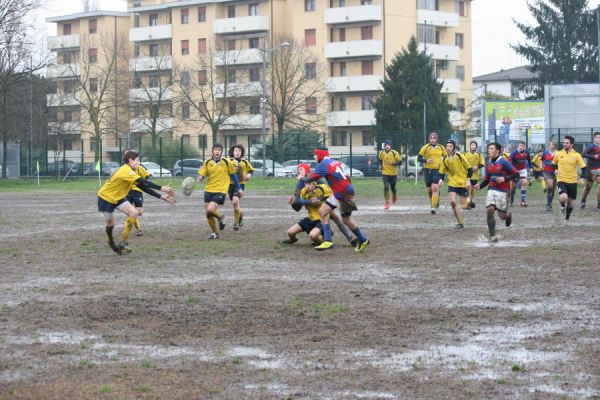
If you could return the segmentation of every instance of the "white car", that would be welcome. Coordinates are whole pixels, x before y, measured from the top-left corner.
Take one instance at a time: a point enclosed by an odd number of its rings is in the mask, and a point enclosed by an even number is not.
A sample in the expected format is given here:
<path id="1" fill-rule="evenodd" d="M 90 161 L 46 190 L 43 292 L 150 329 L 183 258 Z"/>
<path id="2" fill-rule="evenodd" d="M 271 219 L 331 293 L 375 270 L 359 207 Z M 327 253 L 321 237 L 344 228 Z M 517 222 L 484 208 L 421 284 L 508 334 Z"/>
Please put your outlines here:
<path id="1" fill-rule="evenodd" d="M 282 164 L 286 169 L 292 172 L 296 177 L 297 172 L 297 168 L 298 162 L 293 160 L 289 160 Z M 356 168 L 352 168 L 352 173 L 351 178 L 360 178 L 364 177 L 364 173 Z M 304 163 L 309 164 L 312 171 L 317 165 L 316 161 L 312 160 L 300 160 L 300 163 Z M 350 177 L 350 167 L 346 164 L 342 162 L 342 166 L 344 174 Z"/>
<path id="2" fill-rule="evenodd" d="M 146 162 L 146 161 L 141 163 L 142 166 L 149 172 L 151 177 L 171 177 L 172 175 L 170 170 L 160 167 L 157 163 L 151 162 Z"/>
<path id="3" fill-rule="evenodd" d="M 265 164 L 266 168 L 265 167 L 266 176 L 273 177 L 295 177 L 296 173 L 284 167 L 280 164 L 267 159 Z M 251 163 L 254 169 L 253 176 L 263 176 L 263 160 L 253 159 Z"/>

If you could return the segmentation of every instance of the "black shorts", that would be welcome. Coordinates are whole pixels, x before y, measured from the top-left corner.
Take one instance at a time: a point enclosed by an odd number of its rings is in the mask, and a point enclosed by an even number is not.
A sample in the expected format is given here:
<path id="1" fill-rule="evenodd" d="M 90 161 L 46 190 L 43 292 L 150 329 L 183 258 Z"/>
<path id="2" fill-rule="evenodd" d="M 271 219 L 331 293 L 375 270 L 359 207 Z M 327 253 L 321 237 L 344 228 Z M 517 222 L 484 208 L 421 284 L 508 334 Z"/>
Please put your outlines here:
<path id="1" fill-rule="evenodd" d="M 240 197 L 236 190 L 235 189 L 235 185 L 231 184 L 230 185 L 228 191 L 228 195 L 230 199 L 231 201 L 235 195 L 235 197 Z M 245 189 L 245 185 L 244 184 L 240 184 L 240 186 L 242 189 L 243 190 Z"/>
<path id="2" fill-rule="evenodd" d="M 478 184 L 478 179 L 470 179 L 470 182 L 472 186 L 476 186 L 474 185 Z"/>
<path id="3" fill-rule="evenodd" d="M 567 194 L 569 199 L 575 200 L 577 196 L 577 183 L 572 183 L 558 182 L 557 186 L 559 195 L 565 193 Z"/>
<path id="4" fill-rule="evenodd" d="M 423 168 L 425 180 L 426 187 L 429 187 L 433 184 L 438 184 L 441 177 L 440 173 L 437 169 L 433 169 Z"/>
<path id="5" fill-rule="evenodd" d="M 135 190 L 130 190 L 126 198 L 127 202 L 128 201 L 132 204 L 137 208 L 142 208 L 143 206 L 143 193 Z"/>
<path id="6" fill-rule="evenodd" d="M 225 201 L 226 197 L 226 193 L 206 192 L 204 194 L 204 203 L 208 203 L 213 202 L 217 203 L 219 205 L 223 205 Z"/>
<path id="7" fill-rule="evenodd" d="M 322 230 L 321 221 L 314 221 L 307 217 L 306 217 L 302 219 L 296 223 L 301 227 L 304 232 L 308 234 L 313 230 L 311 229 L 318 228 L 322 233 Z"/>
<path id="8" fill-rule="evenodd" d="M 547 180 L 551 180 L 556 181 L 556 174 L 554 172 L 544 171 L 544 178 Z"/>
<path id="9" fill-rule="evenodd" d="M 464 188 L 449 186 L 448 187 L 448 193 L 450 193 L 452 192 L 457 194 L 462 197 L 466 197 L 465 198 L 469 196 L 468 191 Z"/>
<path id="10" fill-rule="evenodd" d="M 97 202 L 98 206 L 98 211 L 100 212 L 113 213 L 115 208 L 116 208 L 121 204 L 127 201 L 127 198 L 124 198 L 119 201 L 115 204 L 109 202 L 99 197 L 98 198 Z"/>
<path id="11" fill-rule="evenodd" d="M 539 179 L 543 177 L 543 171 L 535 171 L 534 169 L 533 174 L 533 178 L 537 180 L 538 179 Z"/>
<path id="12" fill-rule="evenodd" d="M 383 183 L 384 181 L 384 186 L 386 187 L 389 185 L 393 186 L 396 185 L 397 181 L 397 175 L 382 175 Z"/>

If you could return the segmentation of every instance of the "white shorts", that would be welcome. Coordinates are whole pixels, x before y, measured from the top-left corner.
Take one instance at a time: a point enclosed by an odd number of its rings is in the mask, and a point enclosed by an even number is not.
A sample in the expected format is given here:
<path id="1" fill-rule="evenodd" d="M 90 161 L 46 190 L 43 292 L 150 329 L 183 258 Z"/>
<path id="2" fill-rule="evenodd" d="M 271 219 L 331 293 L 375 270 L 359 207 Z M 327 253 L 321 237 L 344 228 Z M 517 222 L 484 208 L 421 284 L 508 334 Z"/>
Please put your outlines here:
<path id="1" fill-rule="evenodd" d="M 496 209 L 505 212 L 508 208 L 508 203 L 509 193 L 503 192 L 496 190 L 488 190 L 486 200 L 486 207 L 494 205 Z"/>
<path id="2" fill-rule="evenodd" d="M 326 199 L 326 203 L 333 209 L 339 207 L 339 201 L 333 194 Z"/>
<path id="3" fill-rule="evenodd" d="M 521 169 L 523 170 L 519 170 L 519 175 L 521 179 L 525 179 L 528 178 L 528 170 L 526 169 Z"/>

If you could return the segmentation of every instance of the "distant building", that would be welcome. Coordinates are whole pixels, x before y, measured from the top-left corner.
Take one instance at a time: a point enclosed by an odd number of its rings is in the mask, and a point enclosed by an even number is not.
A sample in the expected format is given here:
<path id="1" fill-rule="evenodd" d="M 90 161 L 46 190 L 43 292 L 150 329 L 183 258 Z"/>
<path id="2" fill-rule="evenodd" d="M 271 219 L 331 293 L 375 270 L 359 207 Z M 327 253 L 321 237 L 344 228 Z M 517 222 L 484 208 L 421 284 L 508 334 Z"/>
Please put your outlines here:
<path id="1" fill-rule="evenodd" d="M 516 100 L 522 100 L 533 94 L 519 89 L 519 83 L 526 81 L 530 81 L 536 78 L 536 74 L 532 73 L 526 65 L 518 67 L 491 73 L 479 76 L 473 78 L 474 95 L 475 99 L 489 93 L 496 93 L 510 98 Z"/>

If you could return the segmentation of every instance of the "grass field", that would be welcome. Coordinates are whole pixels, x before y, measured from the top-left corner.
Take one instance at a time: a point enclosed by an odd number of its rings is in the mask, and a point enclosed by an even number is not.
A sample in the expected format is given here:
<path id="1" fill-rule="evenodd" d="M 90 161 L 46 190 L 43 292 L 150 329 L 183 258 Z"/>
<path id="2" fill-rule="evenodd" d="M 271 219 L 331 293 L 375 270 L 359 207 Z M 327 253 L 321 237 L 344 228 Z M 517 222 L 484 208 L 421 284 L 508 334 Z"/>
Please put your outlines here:
<path id="1" fill-rule="evenodd" d="M 196 191 L 173 207 L 146 196 L 144 236 L 131 238 L 132 254 L 123 257 L 112 253 L 106 244 L 102 217 L 96 210 L 97 181 L 44 182 L 38 190 L 35 181 L 0 181 L 0 399 L 468 399 L 472 398 L 581 399 L 600 398 L 600 264 L 597 259 L 600 213 L 595 209 L 575 210 L 570 225 L 563 224 L 560 212 L 544 213 L 540 186 L 530 187 L 529 208 L 514 208 L 514 227 L 499 225 L 500 243 L 487 242 L 482 192 L 476 199 L 477 208 L 465 212 L 465 229 L 457 232 L 444 194 L 439 213 L 431 216 L 422 184 L 401 183 L 399 203 L 386 212 L 382 206 L 382 183 L 377 179 L 356 180 L 359 211 L 354 215 L 372 242 L 364 253 L 356 255 L 335 229 L 336 249 L 322 254 L 312 250 L 306 237 L 290 247 L 278 243 L 289 226 L 305 215 L 294 211 L 284 202 L 294 186 L 294 180 L 257 179 L 252 182 L 243 201 L 245 225 L 238 234 L 231 229 L 231 203 L 223 207 L 228 224 L 219 241 L 207 241 L 209 232 L 202 210 L 202 190 Z M 178 188 L 180 179 L 162 180 Z"/>

